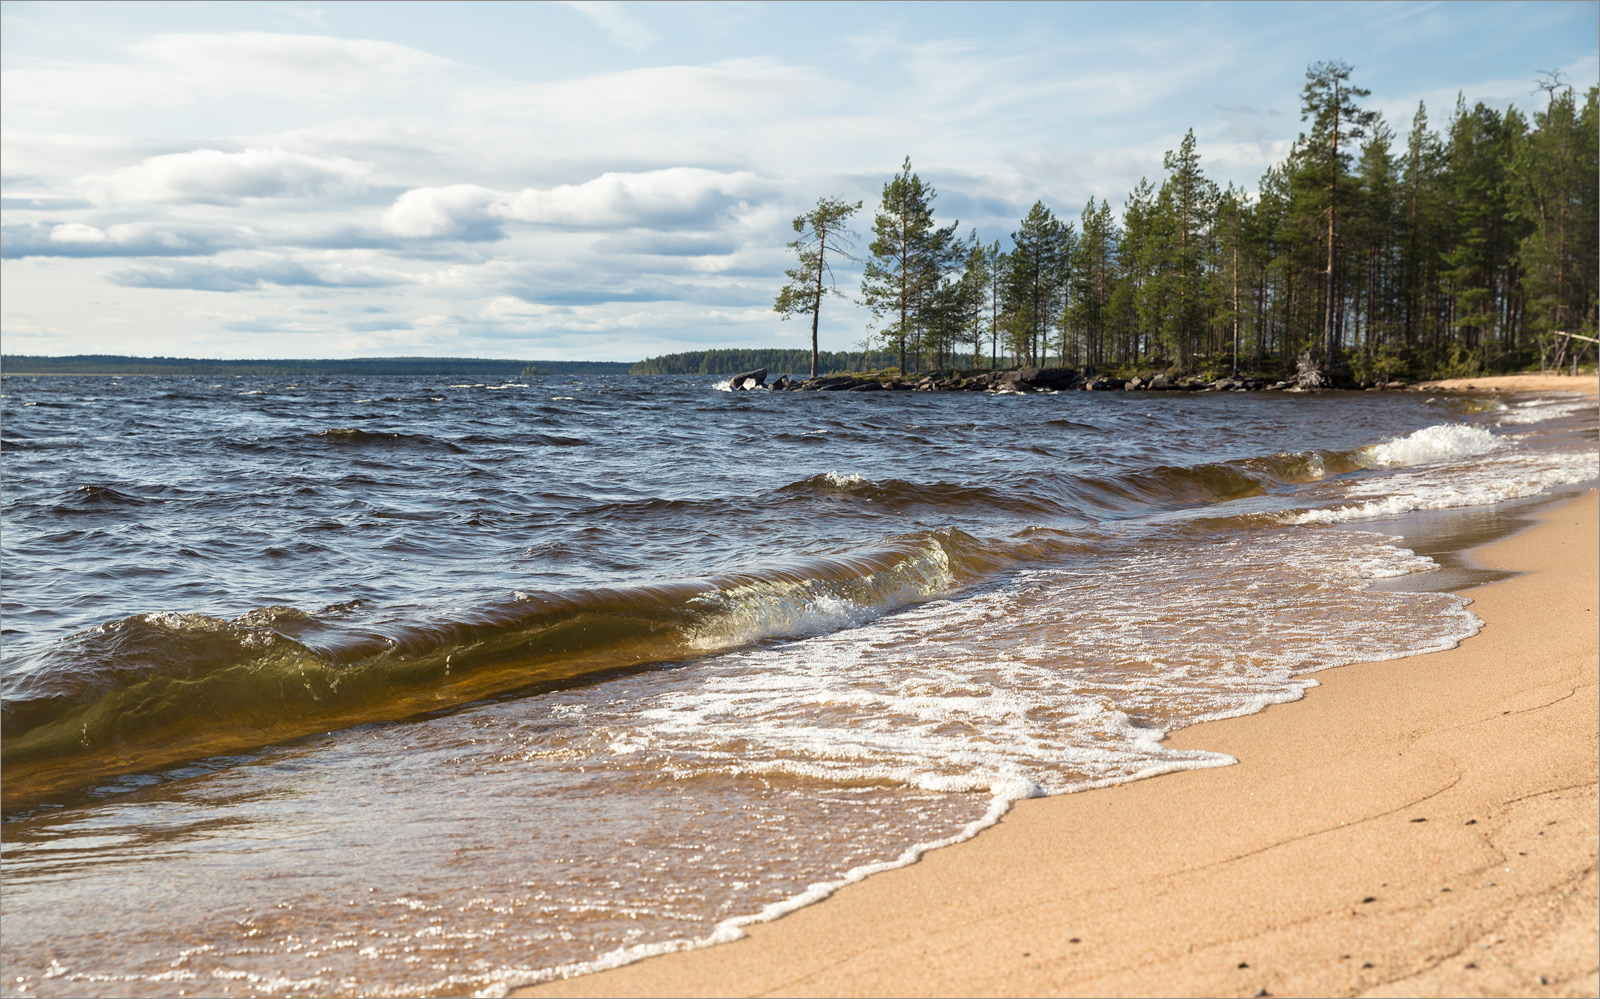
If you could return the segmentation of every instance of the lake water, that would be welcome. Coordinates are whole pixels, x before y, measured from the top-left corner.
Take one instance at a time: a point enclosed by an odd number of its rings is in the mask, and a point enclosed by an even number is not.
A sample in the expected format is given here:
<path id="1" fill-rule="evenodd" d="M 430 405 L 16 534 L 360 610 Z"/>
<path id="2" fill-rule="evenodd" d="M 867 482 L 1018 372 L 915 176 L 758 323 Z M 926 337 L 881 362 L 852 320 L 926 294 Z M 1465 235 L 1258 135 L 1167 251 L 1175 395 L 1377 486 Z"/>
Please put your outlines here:
<path id="1" fill-rule="evenodd" d="M 992 824 L 1013 800 L 1231 761 L 1220 754 L 1166 748 L 1171 729 L 1300 697 L 1318 668 L 1448 647 L 1479 626 L 1462 597 L 1415 584 L 1439 567 L 1396 536 L 1396 517 L 1433 509 L 1481 510 L 1595 481 L 1596 404 L 1573 396 L 1432 398 L 1416 393 L 1241 394 L 727 393 L 712 378 L 532 377 L 505 384 L 454 384 L 445 379 L 5 378 L 3 393 L 4 930 L 0 961 L 6 995 L 496 995 L 511 986 L 714 940 Z"/>

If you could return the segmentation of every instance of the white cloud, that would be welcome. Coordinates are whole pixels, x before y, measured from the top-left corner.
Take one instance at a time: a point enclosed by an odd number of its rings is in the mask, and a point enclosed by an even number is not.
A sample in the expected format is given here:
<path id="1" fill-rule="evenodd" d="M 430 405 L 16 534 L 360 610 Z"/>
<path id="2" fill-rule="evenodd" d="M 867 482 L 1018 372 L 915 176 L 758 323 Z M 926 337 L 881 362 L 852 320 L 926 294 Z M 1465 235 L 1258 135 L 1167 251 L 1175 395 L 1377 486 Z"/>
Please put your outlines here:
<path id="1" fill-rule="evenodd" d="M 106 232 L 100 229 L 80 223 L 68 223 L 55 226 L 50 230 L 48 238 L 52 243 L 101 245 L 108 242 L 109 238 Z"/>
<path id="2" fill-rule="evenodd" d="M 311 98 L 322 102 L 362 94 L 425 93 L 456 68 L 453 62 L 409 47 L 388 42 L 312 35 L 241 32 L 159 35 L 128 47 L 134 59 L 128 62 L 56 62 L 25 66 L 0 72 L 0 93 L 6 115 L 58 116 L 73 110 L 180 106 L 240 93 L 258 94 L 276 99 Z"/>
<path id="3" fill-rule="evenodd" d="M 750 172 L 721 172 L 696 168 L 672 168 L 638 173 L 607 173 L 586 183 L 506 193 L 468 184 L 413 189 L 402 194 L 381 218 L 382 230 L 397 236 L 416 238 L 488 239 L 500 236 L 499 222 L 506 220 L 541 225 L 587 229 L 713 227 L 721 214 L 771 193 L 770 185 Z"/>
<path id="4" fill-rule="evenodd" d="M 210 23 L 300 26 L 313 35 L 259 31 L 138 35 L 132 18 L 99 26 L 104 55 L 86 56 L 59 5 L 5 10 L 8 45 L 1 84 L 6 329 L 94 329 L 111 317 L 132 317 L 142 351 L 216 342 L 216 353 L 272 354 L 271 328 L 327 328 L 319 351 L 402 350 L 372 306 L 432 338 L 417 345 L 457 354 L 479 343 L 519 356 L 626 356 L 699 344 L 780 342 L 799 327 L 775 322 L 769 306 L 789 259 L 790 219 L 824 194 L 866 201 L 856 228 L 867 230 L 880 187 L 905 156 L 939 193 L 938 216 L 1002 241 L 1035 198 L 1072 221 L 1091 193 L 1118 208 L 1141 174 L 1160 182 L 1162 154 L 1194 127 L 1208 177 L 1251 186 L 1298 130 L 1298 92 L 1306 63 L 1335 54 L 1348 59 L 1401 132 L 1422 95 L 1439 129 L 1456 93 L 1530 106 L 1533 70 L 1564 64 L 1580 87 L 1597 74 L 1590 34 L 1593 6 L 1554 5 L 1492 15 L 1497 32 L 1476 31 L 1482 8 L 1441 6 L 1399 17 L 1390 9 L 1182 7 L 1157 31 L 1120 7 L 986 8 L 976 21 L 958 8 L 841 6 L 821 22 L 765 6 L 577 5 L 587 22 L 554 4 L 513 10 L 404 7 L 384 22 L 384 41 L 337 37 L 306 8 L 253 7 Z M 861 312 L 843 301 L 823 327 L 824 343 L 841 348 L 861 336 Z M 1414 58 L 1441 25 L 1488 48 L 1459 47 L 1445 64 Z M 222 301 L 262 314 L 221 321 L 187 313 Z M 1529 43 L 1519 51 L 1492 47 L 1517 32 Z M 539 342 L 557 354 L 520 354 Z M 327 21 L 351 22 L 330 6 Z"/>
<path id="5" fill-rule="evenodd" d="M 247 199 L 316 195 L 363 186 L 373 171 L 373 165 L 341 157 L 319 157 L 280 149 L 254 148 L 235 153 L 204 149 L 149 158 L 134 166 L 105 175 L 84 178 L 76 185 L 93 201 L 102 205 L 152 202 L 225 204 Z"/>
<path id="6" fill-rule="evenodd" d="M 194 225 L 171 221 L 153 220 L 97 226 L 82 222 L 6 224 L 0 252 L 7 259 L 30 257 L 206 256 L 249 242 L 250 231 L 239 227 Z"/>
<path id="7" fill-rule="evenodd" d="M 543 190 L 531 188 L 519 192 L 504 208 L 507 217 L 521 221 L 554 225 L 608 228 L 625 226 L 666 227 L 710 222 L 717 213 L 768 191 L 768 186 L 751 172 L 723 173 L 704 169 L 682 167 L 639 173 L 608 173 L 586 183 Z"/>
<path id="8" fill-rule="evenodd" d="M 472 184 L 459 184 L 440 187 L 419 188 L 404 192 L 384 214 L 381 221 L 383 230 L 393 235 L 410 238 L 493 238 L 500 235 L 494 209 L 505 202 L 508 196 Z"/>
<path id="9" fill-rule="evenodd" d="M 659 39 L 657 34 L 626 13 L 623 5 L 612 0 L 563 0 L 564 5 L 580 13 L 601 28 L 616 43 L 635 51 L 640 51 Z"/>

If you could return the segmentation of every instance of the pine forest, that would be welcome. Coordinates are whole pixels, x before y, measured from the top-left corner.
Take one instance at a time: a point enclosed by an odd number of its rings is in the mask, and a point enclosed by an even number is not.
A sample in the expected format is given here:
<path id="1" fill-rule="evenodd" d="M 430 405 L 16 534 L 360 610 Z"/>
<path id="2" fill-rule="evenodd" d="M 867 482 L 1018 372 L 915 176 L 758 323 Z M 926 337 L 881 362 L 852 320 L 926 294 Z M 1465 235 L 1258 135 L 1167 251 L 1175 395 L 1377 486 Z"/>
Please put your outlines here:
<path id="1" fill-rule="evenodd" d="M 794 221 L 796 260 L 775 308 L 812 326 L 827 322 L 827 298 L 844 294 L 832 272 L 842 259 L 862 264 L 860 300 L 874 315 L 867 346 L 892 354 L 901 370 L 1022 365 L 1159 370 L 1214 376 L 1251 372 L 1339 385 L 1548 367 L 1591 356 L 1596 333 L 1600 164 L 1595 87 L 1583 95 L 1548 73 L 1534 94 L 1532 114 L 1461 100 L 1439 127 L 1421 104 L 1401 132 L 1364 105 L 1370 93 L 1352 83 L 1350 66 L 1335 62 L 1310 66 L 1302 93 L 1302 132 L 1283 161 L 1267 170 L 1254 193 L 1208 180 L 1193 131 L 1164 160 L 1164 177 L 1136 185 L 1118 210 L 1092 197 L 1074 218 L 1036 202 L 1003 247 L 934 223 L 936 191 L 906 163 L 886 185 L 860 248 L 845 225 L 857 207 L 829 197 Z"/>

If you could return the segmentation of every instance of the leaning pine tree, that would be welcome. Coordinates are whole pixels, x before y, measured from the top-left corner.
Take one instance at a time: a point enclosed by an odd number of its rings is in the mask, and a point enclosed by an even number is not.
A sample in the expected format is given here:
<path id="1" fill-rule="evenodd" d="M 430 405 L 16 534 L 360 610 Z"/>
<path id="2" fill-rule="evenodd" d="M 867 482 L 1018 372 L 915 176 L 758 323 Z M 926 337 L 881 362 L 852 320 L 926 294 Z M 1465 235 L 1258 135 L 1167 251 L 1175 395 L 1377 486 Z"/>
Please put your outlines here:
<path id="1" fill-rule="evenodd" d="M 788 244 L 798 255 L 797 265 L 785 272 L 790 282 L 779 291 L 774 308 L 786 320 L 794 315 L 810 315 L 812 321 L 810 378 L 818 377 L 818 335 L 821 301 L 826 293 L 842 294 L 834 285 L 829 256 L 853 259 L 848 252 L 855 234 L 844 227 L 845 223 L 862 206 L 860 201 L 851 204 L 836 198 L 820 198 L 814 210 L 794 218 L 792 224 L 798 238 Z"/>

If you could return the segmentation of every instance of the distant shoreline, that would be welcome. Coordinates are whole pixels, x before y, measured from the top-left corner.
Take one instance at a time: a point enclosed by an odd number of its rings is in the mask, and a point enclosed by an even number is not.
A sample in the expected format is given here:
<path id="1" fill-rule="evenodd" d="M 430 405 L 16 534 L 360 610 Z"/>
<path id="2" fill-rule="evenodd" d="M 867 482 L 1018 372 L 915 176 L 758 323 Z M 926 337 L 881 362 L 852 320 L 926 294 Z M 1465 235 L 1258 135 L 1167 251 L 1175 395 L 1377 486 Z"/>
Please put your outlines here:
<path id="1" fill-rule="evenodd" d="M 64 356 L 18 355 L 0 357 L 0 375 L 196 376 L 201 377 L 256 376 L 279 377 L 419 375 L 508 378 L 537 374 L 628 374 L 634 362 L 538 360 L 455 357 L 390 357 L 327 359 L 309 358 L 255 359 L 231 359 L 85 354 Z"/>

